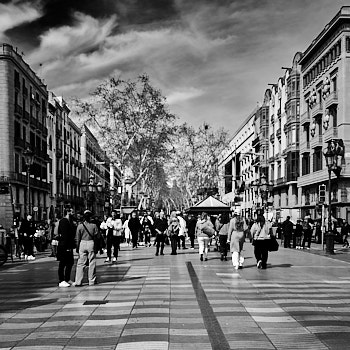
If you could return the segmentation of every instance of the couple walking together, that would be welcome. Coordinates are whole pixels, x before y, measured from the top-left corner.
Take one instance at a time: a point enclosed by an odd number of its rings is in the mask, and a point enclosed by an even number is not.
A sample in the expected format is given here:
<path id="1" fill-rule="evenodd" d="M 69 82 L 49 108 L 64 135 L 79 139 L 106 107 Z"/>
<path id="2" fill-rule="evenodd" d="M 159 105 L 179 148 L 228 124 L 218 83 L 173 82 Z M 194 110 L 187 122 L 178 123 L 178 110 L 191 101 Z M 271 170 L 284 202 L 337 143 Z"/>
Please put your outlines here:
<path id="1" fill-rule="evenodd" d="M 88 277 L 89 285 L 93 285 L 96 284 L 96 252 L 95 241 L 99 236 L 97 225 L 91 222 L 92 216 L 92 212 L 87 209 L 84 213 L 84 221 L 78 224 L 76 231 L 72 219 L 74 213 L 72 209 L 64 209 L 64 217 L 58 222 L 57 229 L 58 244 L 57 255 L 59 262 L 58 274 L 59 280 L 59 287 L 68 287 L 72 285 L 77 287 L 82 286 L 82 282 L 84 275 L 84 268 L 88 265 Z M 74 248 L 79 255 L 76 271 L 75 282 L 70 281 L 71 272 L 74 262 L 74 256 L 73 252 Z"/>

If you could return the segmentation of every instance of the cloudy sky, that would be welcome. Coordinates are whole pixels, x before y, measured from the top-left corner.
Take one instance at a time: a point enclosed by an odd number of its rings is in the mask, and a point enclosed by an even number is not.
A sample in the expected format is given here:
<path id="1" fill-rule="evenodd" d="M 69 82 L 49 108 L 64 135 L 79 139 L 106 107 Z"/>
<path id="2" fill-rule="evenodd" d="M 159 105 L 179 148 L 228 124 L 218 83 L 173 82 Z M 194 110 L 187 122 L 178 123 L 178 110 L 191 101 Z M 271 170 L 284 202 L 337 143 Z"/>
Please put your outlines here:
<path id="1" fill-rule="evenodd" d="M 172 111 L 184 121 L 197 125 L 205 121 L 218 126 L 223 126 L 233 132 L 262 99 L 268 83 L 274 83 L 283 72 L 280 66 L 290 66 L 295 52 L 304 50 L 346 2 L 335 0 L 108 0 L 0 0 L 0 42 L 6 42 L 18 47 L 27 61 L 56 95 L 85 97 L 106 77 L 117 74 L 130 79 L 144 72 L 149 74 L 153 82 L 167 97 Z"/>

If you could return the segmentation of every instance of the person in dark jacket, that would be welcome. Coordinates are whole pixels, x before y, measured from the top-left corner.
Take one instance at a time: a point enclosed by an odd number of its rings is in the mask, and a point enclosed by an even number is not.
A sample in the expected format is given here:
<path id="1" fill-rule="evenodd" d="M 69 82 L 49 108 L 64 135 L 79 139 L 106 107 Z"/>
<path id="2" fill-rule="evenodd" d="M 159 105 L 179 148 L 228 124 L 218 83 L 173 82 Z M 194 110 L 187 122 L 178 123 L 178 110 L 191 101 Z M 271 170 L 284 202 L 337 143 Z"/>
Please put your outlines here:
<path id="1" fill-rule="evenodd" d="M 139 218 L 137 216 L 137 212 L 135 211 L 134 210 L 131 214 L 131 218 L 129 219 L 128 226 L 130 230 L 132 238 L 133 248 L 133 249 L 137 248 L 138 242 L 138 236 L 141 229 L 142 228 L 141 225 Z"/>
<path id="2" fill-rule="evenodd" d="M 283 222 L 282 227 L 284 239 L 284 248 L 291 248 L 291 243 L 293 231 L 293 224 L 290 220 L 290 216 L 287 216 L 286 220 Z"/>
<path id="3" fill-rule="evenodd" d="M 160 255 L 164 255 L 163 250 L 164 252 L 164 246 L 165 242 L 166 232 L 168 228 L 168 222 L 165 216 L 164 212 L 161 212 L 159 218 L 156 218 L 154 225 L 154 226 L 156 233 L 156 254 L 154 255 L 158 256 L 159 254 L 159 248 L 160 250 Z"/>
<path id="4" fill-rule="evenodd" d="M 295 229 L 294 237 L 293 242 L 294 240 L 294 247 L 297 249 L 301 249 L 302 245 L 301 244 L 303 232 L 303 228 L 301 222 L 301 220 L 297 220 L 297 223 Z"/>
<path id="5" fill-rule="evenodd" d="M 190 239 L 191 245 L 191 249 L 194 249 L 195 233 L 197 221 L 197 218 L 192 214 L 190 214 L 189 218 L 187 223 L 188 235 Z"/>
<path id="6" fill-rule="evenodd" d="M 59 221 L 58 226 L 58 236 L 57 259 L 59 262 L 58 272 L 59 282 L 59 287 L 69 287 L 72 283 L 70 277 L 72 268 L 74 264 L 74 260 L 73 251 L 75 247 L 75 227 L 72 220 L 74 213 L 72 209 L 64 209 L 64 217 Z"/>
<path id="7" fill-rule="evenodd" d="M 34 251 L 33 252 L 34 244 L 34 236 L 36 229 L 31 215 L 27 215 L 27 218 L 22 221 L 19 231 L 20 239 L 23 245 L 23 249 L 24 255 L 25 260 L 35 260 Z"/>

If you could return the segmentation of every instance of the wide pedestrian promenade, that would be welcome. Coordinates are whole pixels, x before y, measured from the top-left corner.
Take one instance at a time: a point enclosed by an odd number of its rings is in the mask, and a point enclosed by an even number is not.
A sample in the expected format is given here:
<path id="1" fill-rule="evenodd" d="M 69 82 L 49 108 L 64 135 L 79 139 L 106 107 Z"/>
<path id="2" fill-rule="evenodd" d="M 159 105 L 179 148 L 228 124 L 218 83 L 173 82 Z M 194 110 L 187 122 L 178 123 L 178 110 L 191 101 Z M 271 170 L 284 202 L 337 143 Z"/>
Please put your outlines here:
<path id="1" fill-rule="evenodd" d="M 57 262 L 48 257 L 13 266 L 9 263 L 0 269 L 0 349 L 111 349 L 123 350 L 136 349 L 155 350 L 298 349 L 313 350 L 350 348 L 350 278 L 348 262 L 313 254 L 307 251 L 284 249 L 270 254 L 268 270 L 257 270 L 251 244 L 245 243 L 245 268 L 236 272 L 232 268 L 231 261 L 221 262 L 218 253 L 211 251 L 207 262 L 199 262 L 197 250 L 180 250 L 177 256 L 171 256 L 169 246 L 165 250 L 165 256 L 154 256 L 154 247 L 141 247 L 135 250 L 125 246 L 121 247 L 120 258 L 117 264 L 104 264 L 105 255 L 98 256 L 98 285 L 92 286 L 57 288 Z"/>

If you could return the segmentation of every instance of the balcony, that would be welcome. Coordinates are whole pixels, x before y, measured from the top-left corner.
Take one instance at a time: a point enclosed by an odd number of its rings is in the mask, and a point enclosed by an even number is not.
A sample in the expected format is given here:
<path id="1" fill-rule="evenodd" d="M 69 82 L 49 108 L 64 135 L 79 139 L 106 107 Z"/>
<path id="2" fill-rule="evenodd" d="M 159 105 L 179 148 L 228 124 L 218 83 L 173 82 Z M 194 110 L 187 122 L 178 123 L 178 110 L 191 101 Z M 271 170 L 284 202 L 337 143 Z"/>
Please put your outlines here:
<path id="1" fill-rule="evenodd" d="M 320 145 L 322 148 L 323 144 L 323 139 L 322 135 L 316 135 L 312 138 L 311 139 L 310 144 L 311 148 L 319 147 Z"/>
<path id="2" fill-rule="evenodd" d="M 14 139 L 14 144 L 15 148 L 20 149 L 25 149 L 26 143 L 23 139 L 16 137 Z"/>
<path id="3" fill-rule="evenodd" d="M 253 167 L 254 166 L 258 166 L 260 162 L 260 156 L 255 156 L 255 157 L 252 162 Z"/>
<path id="4" fill-rule="evenodd" d="M 301 116 L 300 120 L 300 124 L 303 126 L 304 125 L 310 123 L 310 116 L 309 112 L 304 112 Z"/>
<path id="5" fill-rule="evenodd" d="M 300 151 L 301 153 L 310 151 L 310 141 L 305 141 L 307 140 L 303 141 L 300 144 Z"/>
<path id="6" fill-rule="evenodd" d="M 64 181 L 66 182 L 70 182 L 70 176 L 69 175 L 65 175 L 64 177 Z"/>
<path id="7" fill-rule="evenodd" d="M 327 98 L 326 97 L 325 104 L 326 108 L 327 108 L 333 105 L 337 105 L 338 103 L 338 96 L 337 91 L 332 91 L 334 92 L 331 92 Z"/>
<path id="8" fill-rule="evenodd" d="M 27 183 L 27 177 L 26 175 L 22 173 L 8 172 L 0 172 L 0 183 L 18 183 L 26 185 Z M 41 180 L 34 178 L 30 177 L 30 186 L 33 187 L 37 188 L 42 190 L 49 191 L 50 187 L 50 183 L 49 185 L 45 180 Z"/>
<path id="9" fill-rule="evenodd" d="M 63 179 L 63 171 L 62 170 L 58 170 L 56 176 L 57 179 L 59 180 Z"/>
<path id="10" fill-rule="evenodd" d="M 79 183 L 79 178 L 75 176 L 71 175 L 70 178 L 70 182 L 73 184 L 78 185 Z"/>
<path id="11" fill-rule="evenodd" d="M 33 129 L 37 129 L 37 120 L 33 117 L 35 116 L 30 116 L 30 125 Z"/>
<path id="12" fill-rule="evenodd" d="M 281 127 L 279 127 L 276 131 L 276 136 L 277 138 L 281 138 Z"/>
<path id="13" fill-rule="evenodd" d="M 319 103 L 315 105 L 312 110 L 311 114 L 313 118 L 317 118 L 316 117 L 323 114 L 323 108 L 322 104 Z"/>
<path id="14" fill-rule="evenodd" d="M 15 116 L 19 117 L 20 118 L 22 117 L 23 113 L 23 108 L 17 104 L 14 105 Z"/>
<path id="15" fill-rule="evenodd" d="M 336 127 L 328 127 L 328 129 L 324 132 L 323 136 L 324 140 L 324 142 L 330 141 L 329 140 L 334 138 L 338 138 L 338 128 Z"/>
<path id="16" fill-rule="evenodd" d="M 28 123 L 30 119 L 30 117 L 29 112 L 28 112 L 24 110 L 23 115 L 22 113 L 23 117 L 23 122 Z"/>
<path id="17" fill-rule="evenodd" d="M 286 183 L 286 178 L 284 177 L 279 177 L 276 181 L 276 186 L 280 186 Z"/>
<path id="18" fill-rule="evenodd" d="M 271 115 L 270 123 L 273 124 L 274 124 L 274 115 Z"/>

